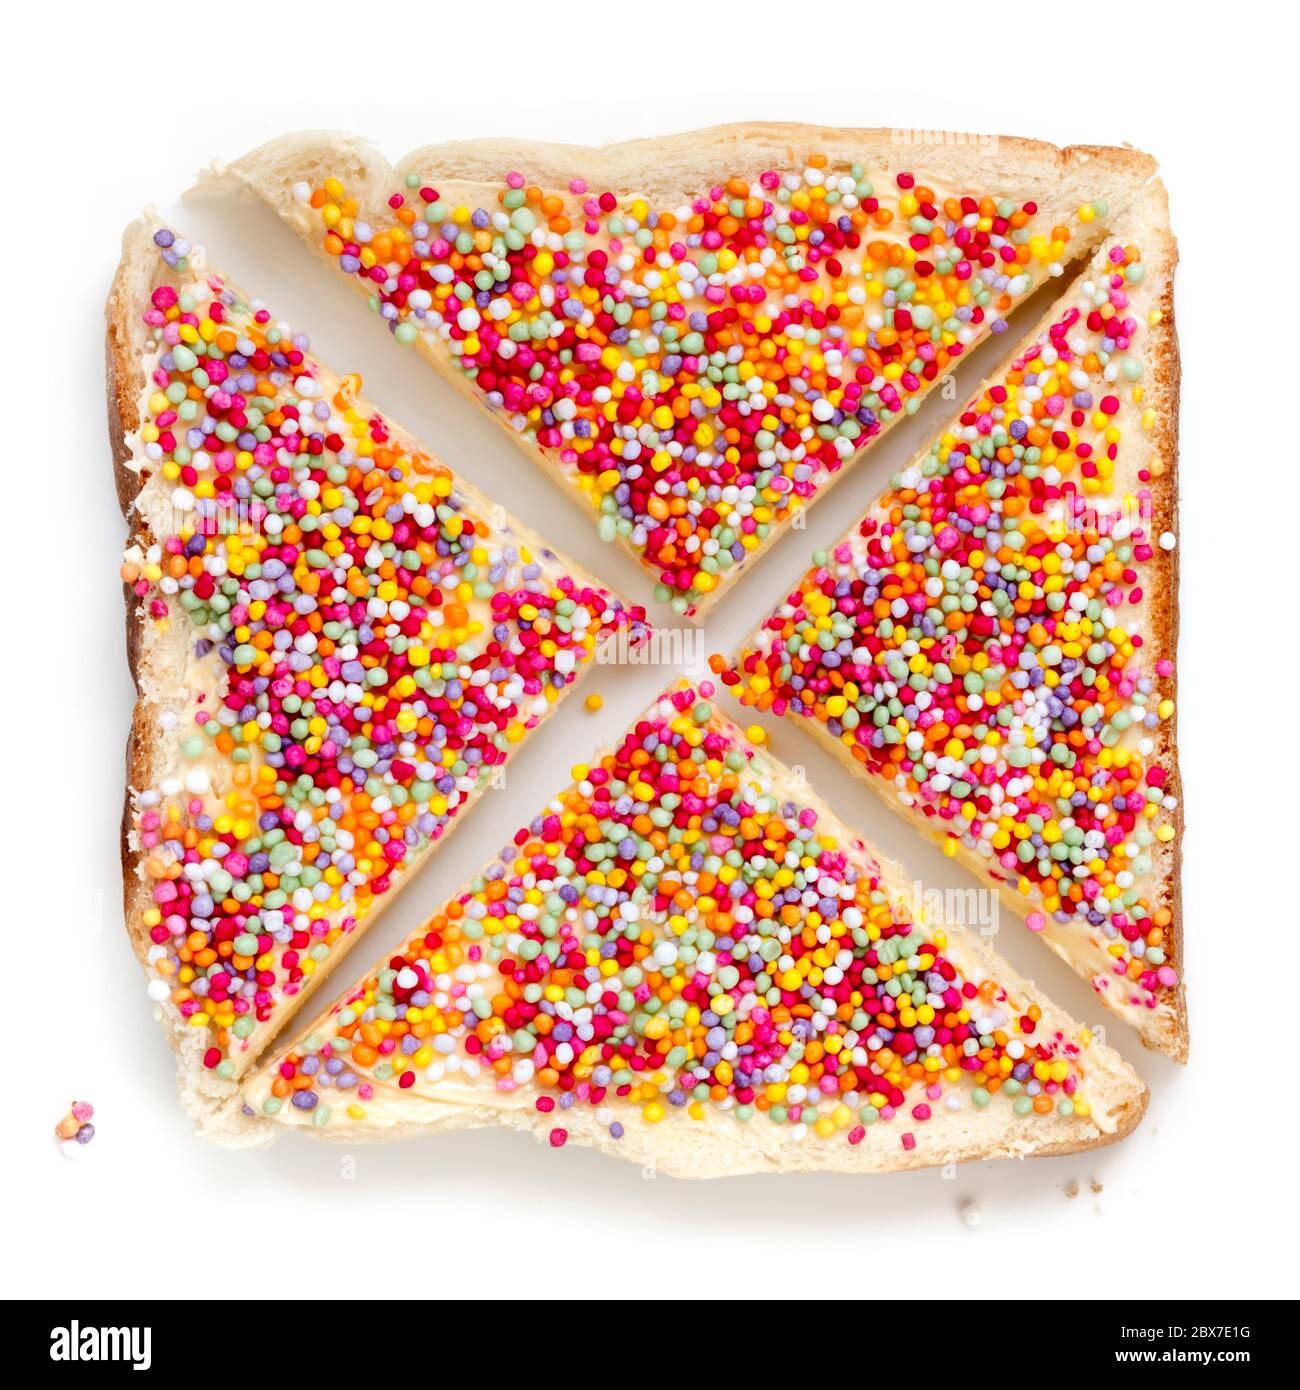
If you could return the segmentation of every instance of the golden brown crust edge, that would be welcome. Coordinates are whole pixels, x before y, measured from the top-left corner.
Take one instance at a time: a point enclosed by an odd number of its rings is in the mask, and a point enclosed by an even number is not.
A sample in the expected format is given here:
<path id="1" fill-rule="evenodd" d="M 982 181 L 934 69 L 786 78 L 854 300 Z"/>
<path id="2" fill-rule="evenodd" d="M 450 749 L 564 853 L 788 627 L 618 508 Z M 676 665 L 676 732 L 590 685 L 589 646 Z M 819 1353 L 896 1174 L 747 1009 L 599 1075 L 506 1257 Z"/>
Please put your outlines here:
<path id="1" fill-rule="evenodd" d="M 144 384 L 142 361 L 146 347 L 142 332 L 137 329 L 139 314 L 132 314 L 130 284 L 140 269 L 140 223 L 130 225 L 123 234 L 122 255 L 106 304 L 106 352 L 107 420 L 117 499 L 131 538 L 141 534 L 142 524 L 132 511 L 146 477 L 131 467 L 132 454 L 125 437 L 139 427 L 138 403 Z M 123 583 L 125 630 L 128 665 L 137 694 L 126 746 L 126 774 L 120 836 L 124 911 L 129 935 L 142 965 L 146 965 L 147 946 L 142 946 L 140 931 L 141 893 L 148 894 L 138 876 L 139 856 L 129 845 L 133 789 L 149 785 L 152 765 L 141 683 L 142 631 L 137 609 L 139 603 L 130 585 Z"/>
<path id="2" fill-rule="evenodd" d="M 1178 756 L 1179 670 L 1177 651 L 1180 633 L 1180 555 L 1182 540 L 1179 530 L 1179 416 L 1181 381 L 1181 357 L 1177 333 L 1174 288 L 1179 255 L 1176 239 L 1165 227 L 1167 274 L 1160 298 L 1161 322 L 1156 326 L 1154 353 L 1157 391 L 1164 397 L 1156 429 L 1156 451 L 1166 467 L 1153 490 L 1156 509 L 1177 539 L 1174 548 L 1167 552 L 1162 601 L 1152 606 L 1152 628 L 1157 652 L 1168 654 L 1175 664 L 1172 682 L 1173 715 L 1161 729 L 1158 758 L 1167 771 L 1177 803 L 1173 818 L 1176 833 L 1170 848 L 1170 905 L 1175 926 L 1170 960 L 1179 977 L 1175 990 L 1175 1022 L 1168 1035 L 1168 1047 L 1160 1049 L 1178 1063 L 1187 1064 L 1190 1040 L 1185 983 L 1185 935 L 1182 887 L 1182 864 L 1185 821 L 1182 775 Z M 1161 189 L 1163 208 L 1167 223 L 1167 202 Z"/>

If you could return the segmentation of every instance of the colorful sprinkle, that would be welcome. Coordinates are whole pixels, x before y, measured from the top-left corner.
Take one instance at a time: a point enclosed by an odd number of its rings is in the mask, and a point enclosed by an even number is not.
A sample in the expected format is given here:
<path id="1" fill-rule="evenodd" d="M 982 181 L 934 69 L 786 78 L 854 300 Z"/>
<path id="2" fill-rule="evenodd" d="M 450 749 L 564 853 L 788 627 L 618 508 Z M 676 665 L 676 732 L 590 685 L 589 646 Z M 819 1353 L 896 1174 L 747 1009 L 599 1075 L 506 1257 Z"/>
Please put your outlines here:
<path id="1" fill-rule="evenodd" d="M 898 1141 L 910 1150 L 937 1114 L 982 1099 L 1026 1116 L 1089 1115 L 1083 1042 L 1047 1027 L 1036 1002 L 1011 996 L 941 928 L 911 921 L 904 886 L 887 883 L 871 849 L 792 791 L 792 776 L 714 709 L 708 683 L 664 696 L 600 761 L 574 769 L 574 783 L 513 837 L 497 861 L 342 998 L 313 1030 L 255 1078 L 245 1093 L 266 1114 L 289 1120 L 301 1097 L 349 1102 L 370 1082 L 374 1105 L 397 1115 L 408 1093 L 422 1101 L 496 1094 L 497 1105 L 529 1104 L 541 1117 L 582 1105 L 617 1139 L 629 1125 L 690 1124 L 720 1110 L 742 1124 L 771 1123 L 824 1140 L 861 1144 L 870 1126 L 906 1116 L 912 1126 Z M 369 1108 L 334 1104 L 333 1114 L 364 1118 Z"/>
<path id="2" fill-rule="evenodd" d="M 495 508 L 361 401 L 357 377 L 337 378 L 309 355 L 307 340 L 191 262 L 190 246 L 164 229 L 154 237 L 178 283 L 158 284 L 143 315 L 155 346 L 136 444 L 148 479 L 139 505 L 149 536 L 129 550 L 122 570 L 146 622 L 162 633 L 181 623 L 190 666 L 174 682 L 178 705 L 159 704 L 154 715 L 174 766 L 134 797 L 131 837 L 154 902 L 142 919 L 150 940 L 151 992 L 209 1038 L 203 1065 L 230 1076 L 235 1053 L 250 1059 L 332 954 L 563 696 L 607 632 L 644 636 L 643 613 L 570 576 L 571 566 L 549 551 L 533 555 Z"/>
<path id="3" fill-rule="evenodd" d="M 400 343 L 418 343 L 470 379 L 489 408 L 547 458 L 597 512 L 600 537 L 624 542 L 660 579 L 656 598 L 690 614 L 874 437 L 913 409 L 956 359 L 988 334 L 1003 331 L 1007 312 L 1066 257 L 1072 228 L 1039 224 L 1037 204 L 922 186 L 909 172 L 889 173 L 812 154 L 800 170 L 727 178 L 673 211 L 572 183 L 567 193 L 544 190 L 512 171 L 489 206 L 471 207 L 413 175 L 379 208 L 364 209 L 337 178 L 296 186 L 295 195 L 325 250 L 363 290 Z"/>
<path id="4" fill-rule="evenodd" d="M 1177 802 L 1168 781 L 1171 655 L 1148 650 L 1145 595 L 1153 580 L 1155 513 L 1171 504 L 1157 484 L 1164 467 L 1147 442 L 1122 437 L 1120 403 L 1131 403 L 1132 435 L 1153 425 L 1142 382 L 1141 319 L 1130 301 L 1138 248 L 1112 245 L 1050 328 L 893 484 L 856 529 L 830 550 L 814 555 L 814 567 L 765 623 L 723 677 L 746 705 L 806 719 L 844 748 L 877 785 L 1024 902 L 1029 930 L 1072 942 L 1098 992 L 1114 1005 L 1144 1011 L 1160 1008 L 1179 978 L 1169 962 L 1174 925 L 1163 848 L 1174 838 Z"/>
<path id="5" fill-rule="evenodd" d="M 96 1131 L 92 1119 L 95 1111 L 89 1102 L 79 1101 L 72 1103 L 68 1111 L 55 1127 L 54 1133 L 64 1157 L 77 1157 L 79 1148 L 92 1142 Z"/>

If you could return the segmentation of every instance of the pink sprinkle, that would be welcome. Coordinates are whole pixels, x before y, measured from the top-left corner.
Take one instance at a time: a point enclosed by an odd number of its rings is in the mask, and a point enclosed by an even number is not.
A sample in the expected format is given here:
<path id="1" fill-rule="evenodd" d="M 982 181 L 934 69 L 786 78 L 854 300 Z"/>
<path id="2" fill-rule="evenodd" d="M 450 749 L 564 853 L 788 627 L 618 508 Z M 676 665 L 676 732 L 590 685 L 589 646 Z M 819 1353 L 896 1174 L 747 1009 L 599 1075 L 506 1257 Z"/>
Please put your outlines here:
<path id="1" fill-rule="evenodd" d="M 1040 912 L 1033 912 L 1028 915 L 1026 919 L 1026 925 L 1029 930 L 1036 933 L 1042 931 L 1046 924 L 1045 916 Z"/>

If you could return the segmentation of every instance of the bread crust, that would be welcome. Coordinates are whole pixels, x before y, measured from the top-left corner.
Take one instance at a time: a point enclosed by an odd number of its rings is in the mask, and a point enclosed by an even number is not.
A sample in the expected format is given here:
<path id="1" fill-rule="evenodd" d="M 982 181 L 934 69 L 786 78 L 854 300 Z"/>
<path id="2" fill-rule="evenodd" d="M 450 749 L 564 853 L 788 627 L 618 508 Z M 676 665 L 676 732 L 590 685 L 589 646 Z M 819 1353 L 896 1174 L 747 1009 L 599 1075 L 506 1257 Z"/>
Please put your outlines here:
<path id="1" fill-rule="evenodd" d="M 856 1146 L 843 1139 L 793 1138 L 791 1130 L 757 1117 L 743 1125 L 719 1111 L 693 1122 L 672 1114 L 657 1124 L 647 1123 L 633 1105 L 617 1107 L 624 1134 L 616 1141 L 590 1108 L 580 1105 L 544 1116 L 527 1104 L 504 1102 L 487 1090 L 485 1103 L 453 1102 L 382 1086 L 365 1120 L 315 1125 L 312 1113 L 284 1106 L 272 1123 L 303 1129 L 316 1137 L 352 1143 L 484 1127 L 504 1127 L 528 1132 L 544 1143 L 558 1122 L 572 1141 L 677 1177 L 698 1178 L 795 1171 L 886 1172 L 992 1159 L 1059 1156 L 1116 1142 L 1131 1133 L 1144 1115 L 1150 1096 L 1140 1078 L 1114 1050 L 1094 1040 L 1080 1056 L 1085 1074 L 1096 1081 L 1094 1110 L 1107 1106 L 1106 1130 L 1096 1121 L 1052 1114 L 1027 1120 L 996 1109 L 948 1111 L 940 1106 L 932 1119 L 916 1126 L 917 1148 L 908 1151 L 900 1141 L 908 1123 L 879 1123 L 867 1129 Z M 876 874 L 887 895 L 905 894 L 912 877 L 842 821 L 830 806 L 765 749 L 753 748 L 750 766 L 770 787 L 816 813 L 818 829 L 832 836 L 860 867 Z M 989 943 L 959 925 L 945 924 L 950 946 L 960 957 L 975 962 L 1021 1004 L 1033 998 L 1040 1006 L 1043 1035 L 1079 1035 L 1080 1024 L 1041 996 Z M 268 1097 L 279 1050 L 244 1085 L 244 1096 L 254 1109 Z M 714 703 L 711 724 L 740 748 L 751 748 L 740 729 Z M 325 1028 L 338 999 L 298 1033 L 299 1041 Z M 593 765 L 617 747 L 617 741 L 592 754 Z M 471 891 L 472 877 L 451 898 Z M 667 694 L 689 688 L 687 682 L 677 682 Z"/>
<path id="2" fill-rule="evenodd" d="M 1122 1121 L 1113 1134 L 1060 1134 L 1029 1146 L 1006 1134 L 959 1140 L 924 1151 L 904 1149 L 899 1141 L 901 1127 L 877 1123 L 858 1146 L 850 1146 L 842 1136 L 829 1140 L 809 1139 L 799 1143 L 781 1136 L 779 1127 L 770 1124 L 771 1143 L 756 1128 L 769 1122 L 755 1118 L 746 1129 L 735 1123 L 726 1138 L 693 1130 L 671 1141 L 664 1136 L 668 1119 L 653 1128 L 633 1117 L 620 1116 L 626 1132 L 618 1141 L 591 1114 L 568 1111 L 563 1118 L 570 1142 L 643 1167 L 649 1177 L 657 1173 L 685 1180 L 802 1172 L 830 1172 L 852 1174 L 900 1172 L 1003 1159 L 1032 1159 L 1060 1157 L 1110 1146 L 1134 1132 L 1147 1110 L 1150 1095 L 1144 1086 L 1124 1109 Z M 465 1130 L 504 1128 L 529 1134 L 541 1145 L 547 1144 L 550 1126 L 530 1111 L 475 1107 L 430 1105 L 422 1116 L 384 1128 L 359 1124 L 322 1128 L 300 1127 L 315 1139 L 351 1145 L 424 1138 Z M 1069 1123 L 1049 1116 L 1041 1124 L 1054 1130 Z M 927 1122 L 927 1128 L 943 1127 L 941 1118 Z"/>
<path id="3" fill-rule="evenodd" d="M 753 175 L 772 167 L 796 168 L 810 151 L 822 152 L 832 161 L 909 167 L 922 181 L 951 186 L 969 178 L 1012 199 L 1038 199 L 1047 226 L 1063 220 L 1081 203 L 1106 193 L 1113 214 L 1155 176 L 1156 162 L 1133 148 L 1086 145 L 1062 147 L 1023 138 L 875 128 L 848 129 L 782 122 L 742 122 L 663 137 L 592 146 L 493 138 L 432 144 L 413 150 L 393 165 L 368 141 L 338 132 L 306 131 L 277 138 L 228 165 L 217 165 L 200 175 L 200 187 L 243 186 L 267 202 L 305 239 L 318 258 L 332 265 L 313 217 L 293 196 L 293 185 L 327 173 L 341 179 L 362 207 L 376 213 L 384 190 L 410 173 L 436 178 L 439 189 L 465 202 L 494 194 L 500 177 L 509 169 L 525 170 L 530 181 L 557 190 L 579 176 L 622 196 L 639 195 L 664 204 L 681 205 L 715 185 L 721 175 Z M 558 460 L 523 437 L 500 412 L 488 408 L 474 384 L 421 336 L 414 347 L 455 388 L 489 415 L 512 442 L 585 513 L 591 510 Z M 698 624 L 744 573 L 751 572 L 800 513 L 826 495 L 906 413 L 898 412 L 860 449 L 824 478 L 803 507 L 772 523 L 765 543 L 744 564 L 721 572 L 714 589 L 700 597 L 684 617 Z M 1070 263 L 1087 253 L 1104 228 L 1098 221 L 1092 232 L 1082 227 L 1070 243 Z M 644 555 L 621 535 L 617 542 L 644 568 Z"/>
<path id="4" fill-rule="evenodd" d="M 106 377 L 108 427 L 116 491 L 128 530 L 128 542 L 146 547 L 156 540 L 136 506 L 149 475 L 132 454 L 129 438 L 140 426 L 140 401 L 146 385 L 145 363 L 154 346 L 141 317 L 161 263 L 152 239 L 154 223 L 147 216 L 129 225 L 123 235 L 121 259 L 106 304 Z M 296 996 L 292 1007 L 277 1012 L 275 1025 L 253 1047 L 233 1057 L 234 1079 L 222 1080 L 203 1064 L 207 1031 L 189 1028 L 169 1004 L 156 1005 L 154 1010 L 176 1055 L 181 1100 L 203 1135 L 234 1146 L 266 1142 L 275 1135 L 260 1117 L 248 1115 L 239 1097 L 238 1084 L 285 1023 L 316 992 L 355 943 L 408 886 L 430 854 L 443 845 L 482 797 L 482 784 L 465 801 L 437 838 L 424 848 L 349 933 L 344 935 Z M 168 671 L 184 660 L 184 639 L 176 629 L 163 636 L 148 622 L 130 585 L 123 583 L 127 660 L 137 695 L 126 745 L 126 780 L 120 829 L 124 921 L 133 948 L 147 974 L 151 941 L 143 919 L 153 899 L 142 869 L 145 856 L 131 842 L 133 795 L 158 784 L 160 736 L 156 723 L 157 691 L 167 689 Z M 525 545 L 537 557 L 557 564 L 578 583 L 620 597 L 456 474 L 456 492 L 468 506 Z M 530 739 L 562 702 L 556 699 L 530 732 Z M 565 693 L 571 693 L 592 662 L 580 665 Z M 396 433 L 415 438 L 387 414 L 384 418 Z"/>
<path id="5" fill-rule="evenodd" d="M 1027 138 L 876 128 L 839 128 L 789 122 L 739 122 L 661 137 L 644 138 L 598 146 L 497 138 L 450 141 L 415 148 L 392 165 L 374 144 L 346 133 L 319 129 L 292 133 L 269 142 L 229 165 L 215 165 L 200 177 L 206 182 L 229 176 L 242 183 L 250 175 L 272 174 L 282 179 L 306 159 L 323 154 L 335 161 L 342 180 L 373 192 L 394 176 L 437 169 L 444 181 L 494 183 L 510 167 L 523 167 L 534 181 L 553 188 L 574 178 L 599 179 L 614 193 L 676 200 L 701 194 L 715 183 L 722 165 L 738 175 L 796 162 L 813 149 L 837 161 L 898 161 L 917 171 L 959 181 L 973 168 L 994 176 L 1007 197 L 1037 192 L 1085 168 L 1109 175 L 1130 195 L 1156 173 L 1153 157 L 1131 147 L 1076 145 L 1061 147 Z M 901 150 L 917 152 L 901 162 Z"/>
<path id="6" fill-rule="evenodd" d="M 1179 669 L 1177 655 L 1180 632 L 1180 586 L 1179 471 L 1178 462 L 1181 361 L 1175 314 L 1174 280 L 1178 259 L 1177 242 L 1168 228 L 1168 200 L 1161 185 L 1155 203 L 1162 222 L 1157 231 L 1162 280 L 1159 323 L 1152 329 L 1150 353 L 1155 381 L 1154 393 L 1162 400 L 1155 427 L 1155 454 L 1165 462 L 1164 472 L 1151 483 L 1157 521 L 1176 536 L 1178 544 L 1164 552 L 1157 593 L 1150 606 L 1150 622 L 1156 653 L 1168 655 L 1175 663 L 1169 690 L 1175 706 L 1171 718 L 1162 722 L 1157 741 L 1157 758 L 1169 776 L 1169 787 L 1177 802 L 1172 816 L 1176 834 L 1169 847 L 1170 868 L 1167 880 L 1175 928 L 1169 954 L 1179 979 L 1174 989 L 1174 1024 L 1162 1040 L 1163 1046 L 1144 1037 L 1143 1042 L 1185 1065 L 1189 1057 L 1190 1036 L 1185 983 L 1185 941 L 1182 886 L 1182 858 L 1185 817 L 1182 777 L 1178 755 Z"/>

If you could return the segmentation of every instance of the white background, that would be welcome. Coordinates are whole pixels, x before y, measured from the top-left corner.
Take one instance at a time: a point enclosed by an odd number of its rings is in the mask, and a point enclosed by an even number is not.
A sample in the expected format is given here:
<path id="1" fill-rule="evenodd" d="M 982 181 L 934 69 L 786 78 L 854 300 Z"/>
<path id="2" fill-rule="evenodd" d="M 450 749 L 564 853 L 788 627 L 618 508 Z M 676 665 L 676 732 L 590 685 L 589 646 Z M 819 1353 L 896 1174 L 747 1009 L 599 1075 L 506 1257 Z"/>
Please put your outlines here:
<path id="1" fill-rule="evenodd" d="M 1296 599 L 1295 158 L 1274 8 L 1236 2 L 1217 32 L 1194 6 L 1077 5 L 1033 12 L 983 5 L 565 3 L 416 8 L 456 17 L 422 33 L 400 9 L 314 2 L 259 6 L 256 39 L 230 6 L 31 6 L 6 36 L 3 351 L 7 436 L 4 454 L 4 928 L 2 932 L 4 1287 L 13 1294 L 300 1296 L 345 1277 L 354 1296 L 397 1267 L 409 1292 L 448 1292 L 470 1256 L 475 1288 L 518 1292 L 558 1256 L 592 1297 L 588 1259 L 647 1293 L 692 1299 L 729 1293 L 869 1295 L 946 1270 L 931 1292 L 1046 1295 L 1296 1294 L 1297 920 L 1295 900 Z M 1183 354 L 1181 744 L 1187 807 L 1184 901 L 1193 1052 L 1186 1070 L 1144 1052 L 1118 1023 L 1107 1033 L 1151 1085 L 1148 1117 L 1122 1145 L 1061 1159 L 865 1177 L 802 1175 L 688 1184 L 571 1147 L 558 1152 L 495 1130 L 354 1151 L 356 1178 L 343 1179 L 341 1150 L 292 1134 L 264 1151 L 230 1155 L 193 1138 L 174 1094 L 172 1063 L 121 926 L 117 825 L 130 703 L 117 568 L 122 540 L 104 424 L 101 315 L 123 225 L 153 202 L 238 282 L 292 322 L 335 369 L 361 371 L 368 395 L 461 470 L 626 594 L 648 599 L 649 579 L 479 415 L 390 337 L 341 277 L 326 275 L 270 213 L 246 200 L 179 201 L 199 166 L 296 127 L 327 126 L 369 134 L 393 157 L 441 138 L 511 135 L 597 143 L 745 118 L 1013 133 L 1062 143 L 1133 143 L 1160 158 L 1182 254 L 1176 299 Z M 584 685 L 607 699 L 597 716 L 572 699 L 341 969 L 346 977 L 400 938 L 566 781 L 569 766 L 637 715 L 670 673 L 602 667 Z M 708 650 L 729 650 L 951 410 L 938 399 L 893 432 L 710 618 Z M 839 813 L 935 887 L 967 881 L 795 730 L 771 723 L 777 755 L 802 764 Z M 1098 1021 L 1091 991 L 1005 918 L 998 947 L 1076 1017 Z M 74 1096 L 94 1102 L 98 1137 L 74 1164 L 60 1158 L 50 1131 Z M 963 1200 L 977 1200 L 983 1223 L 969 1230 L 959 1215 Z M 975 384 L 983 357 L 967 361 L 959 388 Z"/>

